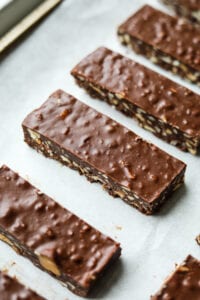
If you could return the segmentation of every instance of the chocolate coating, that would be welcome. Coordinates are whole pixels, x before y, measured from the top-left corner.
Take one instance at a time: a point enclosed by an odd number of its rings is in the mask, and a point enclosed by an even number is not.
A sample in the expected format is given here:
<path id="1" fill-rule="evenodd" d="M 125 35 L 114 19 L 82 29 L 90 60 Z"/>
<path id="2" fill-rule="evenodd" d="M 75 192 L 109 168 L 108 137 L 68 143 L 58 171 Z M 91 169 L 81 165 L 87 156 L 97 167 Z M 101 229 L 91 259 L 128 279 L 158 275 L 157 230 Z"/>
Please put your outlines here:
<path id="1" fill-rule="evenodd" d="M 159 50 L 167 54 L 186 65 L 192 66 L 194 70 L 200 71 L 200 28 L 195 27 L 179 18 L 173 17 L 153 8 L 153 7 L 145 5 L 125 22 L 119 27 L 119 31 L 123 32 L 127 32 L 130 36 L 134 37 Z"/>
<path id="2" fill-rule="evenodd" d="M 40 296 L 36 294 L 36 293 L 25 287 L 14 279 L 5 274 L 4 275 L 1 271 L 0 274 L 0 299 L 3 300 L 40 300 L 45 299 Z"/>
<path id="3" fill-rule="evenodd" d="M 75 66 L 71 73 L 76 77 L 80 76 L 88 82 L 93 84 L 114 94 L 118 93 L 125 99 L 158 119 L 163 120 L 178 129 L 194 137 L 198 137 L 200 140 L 200 96 L 178 84 L 132 60 L 104 47 L 100 47 L 95 51 L 82 60 L 79 64 Z"/>
<path id="4" fill-rule="evenodd" d="M 164 284 L 162 289 L 154 296 L 151 297 L 151 300 L 200 300 L 200 261 L 189 255 L 186 259 L 182 265 L 180 265 Z"/>
<path id="5" fill-rule="evenodd" d="M 60 90 L 50 96 L 50 98 L 40 107 L 27 116 L 22 125 L 34 130 L 54 142 L 62 148 L 74 154 L 81 160 L 86 162 L 97 170 L 111 178 L 115 183 L 130 189 L 148 203 L 155 201 L 163 191 L 167 188 L 174 178 L 184 170 L 185 164 L 164 152 L 155 146 L 143 140 L 138 136 L 118 123 L 79 101 L 72 96 Z M 42 120 L 37 117 L 42 114 Z"/>
<path id="6" fill-rule="evenodd" d="M 177 15 L 185 18 L 193 23 L 193 25 L 197 24 L 198 26 L 200 23 L 200 1 L 198 0 L 162 0 L 163 3 L 169 6 L 175 11 Z"/>
<path id="7" fill-rule="evenodd" d="M 0 229 L 14 239 L 19 248 L 24 247 L 28 251 L 34 255 L 39 256 L 43 255 L 55 263 L 61 275 L 56 277 L 67 283 L 68 281 L 84 290 L 86 294 L 96 280 L 115 255 L 117 258 L 120 254 L 120 248 L 118 244 L 108 237 L 104 235 L 67 210 L 62 207 L 46 195 L 41 192 L 6 166 L 2 166 L 0 170 Z"/>
<path id="8" fill-rule="evenodd" d="M 170 2 L 175 2 L 177 4 L 187 8 L 189 10 L 200 10 L 200 1 L 198 0 L 173 0 Z"/>

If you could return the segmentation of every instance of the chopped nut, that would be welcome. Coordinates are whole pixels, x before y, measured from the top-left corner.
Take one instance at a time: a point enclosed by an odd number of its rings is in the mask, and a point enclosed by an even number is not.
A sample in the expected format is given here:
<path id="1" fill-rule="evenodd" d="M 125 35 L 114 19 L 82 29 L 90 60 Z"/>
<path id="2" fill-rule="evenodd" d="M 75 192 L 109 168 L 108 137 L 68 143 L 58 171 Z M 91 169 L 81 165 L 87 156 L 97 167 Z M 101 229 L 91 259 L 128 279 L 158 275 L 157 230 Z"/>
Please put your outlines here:
<path id="1" fill-rule="evenodd" d="M 177 67 L 173 67 L 172 70 L 173 73 L 176 74 L 178 73 L 178 68 Z"/>
<path id="2" fill-rule="evenodd" d="M 125 197 L 125 193 L 122 191 L 115 191 L 115 194 L 119 196 L 121 198 Z"/>
<path id="3" fill-rule="evenodd" d="M 153 56 L 149 58 L 151 59 L 150 60 L 154 63 L 158 63 L 158 61 L 157 57 Z"/>
<path id="4" fill-rule="evenodd" d="M 185 65 L 181 64 L 180 67 L 185 73 L 186 71 L 187 73 L 188 69 Z"/>
<path id="5" fill-rule="evenodd" d="M 78 76 L 78 78 L 80 81 L 84 81 L 84 77 L 80 76 Z"/>
<path id="6" fill-rule="evenodd" d="M 124 95 L 119 93 L 116 93 L 116 97 L 119 99 L 123 99 L 124 97 Z"/>
<path id="7" fill-rule="evenodd" d="M 129 196 L 126 197 L 131 201 L 135 201 L 137 200 L 133 197 L 129 195 Z"/>
<path id="8" fill-rule="evenodd" d="M 68 114 L 69 116 L 70 111 L 66 109 L 64 109 L 60 114 L 60 118 L 64 120 L 65 119 Z"/>
<path id="9" fill-rule="evenodd" d="M 119 39 L 122 44 L 124 41 L 124 37 L 121 35 L 119 35 Z"/>
<path id="10" fill-rule="evenodd" d="M 40 134 L 37 133 L 37 132 L 30 130 L 32 129 L 27 129 L 30 135 L 33 140 L 36 140 L 40 138 Z"/>
<path id="11" fill-rule="evenodd" d="M 109 92 L 108 94 L 108 98 L 111 99 L 115 98 L 114 97 L 114 95 L 113 94 Z"/>
<path id="12" fill-rule="evenodd" d="M 165 132 L 167 133 L 165 134 L 171 135 L 172 133 L 172 131 L 171 130 L 167 128 Z"/>
<path id="13" fill-rule="evenodd" d="M 172 64 L 175 66 L 180 66 L 180 62 L 178 60 L 174 60 Z"/>
<path id="14" fill-rule="evenodd" d="M 43 268 L 49 271 L 58 276 L 62 275 L 61 274 L 61 273 L 54 261 L 50 259 L 46 256 L 40 255 L 38 255 L 38 258 L 40 263 Z"/>
<path id="15" fill-rule="evenodd" d="M 112 99 L 112 103 L 115 105 L 118 105 L 119 103 L 120 102 L 116 99 Z"/>
<path id="16" fill-rule="evenodd" d="M 62 160 L 70 164 L 71 162 L 68 158 L 62 155 L 60 156 Z"/>
<path id="17" fill-rule="evenodd" d="M 167 62 L 165 63 L 171 64 L 172 63 L 172 59 L 170 57 L 166 56 L 161 56 L 163 57 L 160 57 L 162 61 Z"/>
<path id="18" fill-rule="evenodd" d="M 99 177 L 92 175 L 91 177 L 93 180 L 103 182 Z"/>
<path id="19" fill-rule="evenodd" d="M 140 120 L 140 121 L 144 121 L 144 118 L 141 114 L 137 113 L 136 114 L 136 118 Z"/>
<path id="20" fill-rule="evenodd" d="M 161 129 L 157 126 L 155 126 L 155 131 L 159 133 L 161 132 Z"/>
<path id="21" fill-rule="evenodd" d="M 100 90 L 101 89 L 97 87 L 90 83 L 89 85 L 93 88 L 91 89 L 93 89 L 98 93 L 104 97 L 105 97 L 105 93 L 104 92 Z"/>
<path id="22" fill-rule="evenodd" d="M 197 149 L 194 149 L 190 147 L 188 147 L 188 150 L 191 154 L 196 155 L 197 153 Z"/>
<path id="23" fill-rule="evenodd" d="M 175 186 L 173 189 L 173 191 L 177 190 L 182 184 L 182 182 L 181 182 L 176 185 Z"/>
<path id="24" fill-rule="evenodd" d="M 187 77 L 191 82 L 192 80 L 192 82 L 197 80 L 197 76 L 194 75 L 196 74 L 189 73 L 188 72 Z"/>
<path id="25" fill-rule="evenodd" d="M 180 266 L 178 269 L 178 271 L 183 272 L 188 272 L 189 270 L 189 268 L 185 266 Z"/>
<path id="26" fill-rule="evenodd" d="M 143 114 L 146 112 L 140 108 L 137 108 L 137 112 L 140 114 L 144 113 Z"/>
<path id="27" fill-rule="evenodd" d="M 125 103 L 123 103 L 123 106 L 127 109 L 129 109 L 129 106 Z"/>
<path id="28" fill-rule="evenodd" d="M 150 132 L 155 132 L 155 129 L 147 125 L 143 125 L 143 127 L 147 130 L 152 131 Z"/>
<path id="29" fill-rule="evenodd" d="M 148 116 L 149 120 L 153 121 L 157 121 L 156 120 L 153 116 Z"/>
<path id="30" fill-rule="evenodd" d="M 170 143 L 171 145 L 176 146 L 178 143 L 179 142 L 175 140 L 171 140 Z"/>

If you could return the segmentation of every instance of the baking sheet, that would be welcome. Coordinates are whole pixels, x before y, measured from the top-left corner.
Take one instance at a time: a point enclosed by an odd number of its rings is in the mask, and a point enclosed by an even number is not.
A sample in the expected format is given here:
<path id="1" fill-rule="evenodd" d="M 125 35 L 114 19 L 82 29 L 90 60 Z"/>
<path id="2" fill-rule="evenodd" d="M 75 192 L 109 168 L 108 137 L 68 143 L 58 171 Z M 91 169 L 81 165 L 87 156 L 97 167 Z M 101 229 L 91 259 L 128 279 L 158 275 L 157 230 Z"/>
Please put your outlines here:
<path id="1" fill-rule="evenodd" d="M 123 249 L 121 259 L 103 279 L 91 299 L 126 300 L 142 300 L 149 299 L 150 295 L 157 291 L 164 279 L 174 267 L 174 263 L 180 263 L 189 253 L 200 259 L 200 249 L 193 240 L 200 230 L 200 220 L 199 216 L 200 206 L 200 158 L 181 151 L 160 140 L 148 132 L 140 128 L 135 121 L 123 115 L 101 101 L 92 99 L 81 89 L 75 85 L 74 80 L 68 73 L 74 65 L 87 54 L 99 46 L 104 45 L 140 62 L 199 93 L 200 89 L 157 67 L 147 60 L 134 54 L 129 50 L 119 44 L 116 35 L 117 25 L 147 1 L 126 0 L 66 0 L 10 53 L 0 63 L 0 158 L 0 164 L 5 163 L 22 175 L 61 204 L 81 217 L 92 225 L 121 243 Z M 67 168 L 52 160 L 45 158 L 28 147 L 23 141 L 21 123 L 24 117 L 33 109 L 39 106 L 57 88 L 62 88 L 91 106 L 117 120 L 135 132 L 188 164 L 186 175 L 186 185 L 175 193 L 171 200 L 163 208 L 157 216 L 145 216 L 119 199 L 114 199 L 103 190 L 99 184 L 91 184 L 76 172 Z M 37 291 L 49 300 L 80 299 L 48 275 L 42 272 L 1 242 L 0 247 L 0 268 L 9 270 L 10 274 L 16 275 L 21 281 Z M 156 1 L 148 1 L 152 5 L 167 11 L 167 9 Z"/>
<path id="2" fill-rule="evenodd" d="M 0 38 L 10 30 L 26 16 L 37 7 L 42 3 L 42 0 L 30 0 L 32 1 L 22 0 L 6 1 L 6 4 L 4 1 L 0 0 Z M 2 5 L 3 9 L 1 9 Z"/>

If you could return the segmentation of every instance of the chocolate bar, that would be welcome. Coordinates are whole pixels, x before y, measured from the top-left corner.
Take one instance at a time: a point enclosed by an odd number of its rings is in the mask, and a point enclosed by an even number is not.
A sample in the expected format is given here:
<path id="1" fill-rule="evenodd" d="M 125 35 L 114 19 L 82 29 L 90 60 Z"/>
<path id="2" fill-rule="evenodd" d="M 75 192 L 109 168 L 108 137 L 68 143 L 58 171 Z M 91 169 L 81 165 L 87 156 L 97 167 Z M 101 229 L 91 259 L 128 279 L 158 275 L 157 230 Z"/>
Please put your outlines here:
<path id="1" fill-rule="evenodd" d="M 27 288 L 21 284 L 16 280 L 5 274 L 1 272 L 0 273 L 0 299 L 3 300 L 15 300 L 19 299 L 30 300 L 44 300 L 44 298 L 38 295 L 34 292 Z"/>
<path id="2" fill-rule="evenodd" d="M 121 251 L 119 244 L 92 227 L 66 209 L 62 207 L 49 197 L 37 189 L 6 166 L 2 166 L 0 170 L 0 239 L 9 245 L 18 253 L 26 257 L 33 263 L 42 270 L 47 272 L 65 284 L 74 293 L 82 296 L 86 296 L 102 274 L 120 255 Z"/>
<path id="3" fill-rule="evenodd" d="M 200 1 L 198 0 L 162 0 L 163 3 L 170 6 L 176 13 L 178 15 L 186 18 L 192 22 L 199 24 L 200 24 Z"/>
<path id="4" fill-rule="evenodd" d="M 97 97 L 105 101 L 130 117 L 135 117 L 138 121 L 140 126 L 150 131 L 157 136 L 185 151 L 196 154 L 200 143 L 200 96 L 159 74 L 130 59 L 108 49 L 102 46 L 82 60 L 71 72 L 79 85 L 87 90 L 92 97 Z"/>
<path id="5" fill-rule="evenodd" d="M 200 245 L 200 236 L 199 234 L 196 238 L 196 242 Z"/>
<path id="6" fill-rule="evenodd" d="M 107 191 L 113 196 L 118 196 L 128 203 L 146 214 L 152 214 L 165 202 L 169 195 L 183 183 L 185 169 L 186 165 L 182 162 L 164 152 L 155 146 L 143 140 L 138 136 L 118 123 L 76 99 L 72 96 L 60 90 L 58 90 L 50 96 L 48 100 L 39 108 L 28 115 L 23 122 L 23 126 L 25 142 L 32 147 L 46 156 L 55 159 L 85 175 L 90 182 L 100 182 Z"/>
<path id="7" fill-rule="evenodd" d="M 153 8 L 152 6 L 145 5 L 118 28 L 118 35 L 122 44 L 130 46 L 136 53 L 141 54 L 149 58 L 154 63 L 159 65 L 165 69 L 172 71 L 175 74 L 177 74 L 191 82 L 200 85 L 200 28 L 194 26 L 183 19 L 179 18 L 173 17 Z"/>
<path id="8" fill-rule="evenodd" d="M 159 292 L 155 295 L 151 297 L 151 300 L 165 300 L 169 299 L 180 300 L 196 300 L 200 299 L 200 261 L 189 255 L 186 259 L 181 265 L 177 267 L 173 274 L 166 280 L 163 286 Z"/>

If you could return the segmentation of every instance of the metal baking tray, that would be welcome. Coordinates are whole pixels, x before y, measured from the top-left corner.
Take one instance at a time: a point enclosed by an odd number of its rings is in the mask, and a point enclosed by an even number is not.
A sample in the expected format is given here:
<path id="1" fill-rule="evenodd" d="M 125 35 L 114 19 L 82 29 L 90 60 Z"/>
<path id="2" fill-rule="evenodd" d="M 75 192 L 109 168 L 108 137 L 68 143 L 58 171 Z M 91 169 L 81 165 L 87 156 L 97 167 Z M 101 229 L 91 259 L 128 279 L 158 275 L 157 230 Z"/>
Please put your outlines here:
<path id="1" fill-rule="evenodd" d="M 18 38 L 25 32 L 29 29 L 45 15 L 57 5 L 59 4 L 61 0 L 1 0 L 0 3 L 0 53 L 2 52 L 9 46 Z"/>

